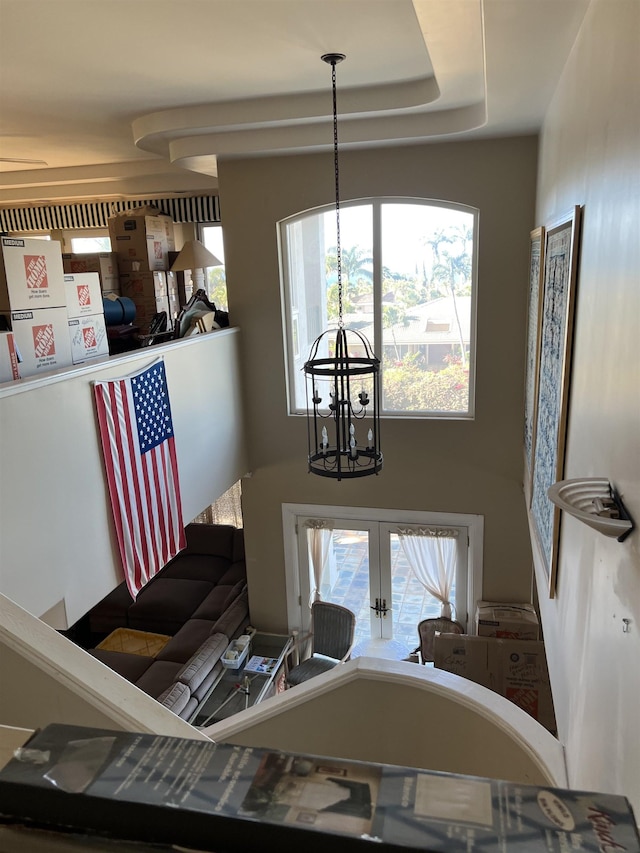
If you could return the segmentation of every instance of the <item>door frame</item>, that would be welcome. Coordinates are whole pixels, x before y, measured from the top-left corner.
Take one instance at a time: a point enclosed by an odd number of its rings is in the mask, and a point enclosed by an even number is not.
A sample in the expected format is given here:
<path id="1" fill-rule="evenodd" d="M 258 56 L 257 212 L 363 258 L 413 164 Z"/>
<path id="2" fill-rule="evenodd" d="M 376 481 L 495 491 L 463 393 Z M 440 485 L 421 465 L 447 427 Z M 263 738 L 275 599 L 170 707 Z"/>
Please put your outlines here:
<path id="1" fill-rule="evenodd" d="M 470 634 L 475 633 L 474 616 L 476 603 L 482 595 L 484 517 L 479 515 L 408 510 L 397 510 L 369 507 L 354 507 L 284 503 L 282 507 L 288 630 L 303 632 L 309 631 L 310 614 L 308 607 L 303 604 L 305 597 L 300 586 L 300 572 L 298 519 L 308 517 L 333 520 L 339 528 L 344 521 L 360 523 L 371 522 L 395 525 L 416 525 L 466 528 L 468 536 L 466 602 L 466 613 L 459 612 L 456 616 Z"/>

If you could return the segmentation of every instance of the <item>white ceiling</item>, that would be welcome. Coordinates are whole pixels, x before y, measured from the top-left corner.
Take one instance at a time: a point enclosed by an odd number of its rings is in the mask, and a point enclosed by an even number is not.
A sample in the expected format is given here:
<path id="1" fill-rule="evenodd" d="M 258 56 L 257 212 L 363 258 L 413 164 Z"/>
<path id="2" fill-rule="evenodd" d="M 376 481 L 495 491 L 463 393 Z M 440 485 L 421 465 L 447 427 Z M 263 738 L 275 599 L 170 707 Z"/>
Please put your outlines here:
<path id="1" fill-rule="evenodd" d="M 42 202 L 50 199 L 186 191 L 216 187 L 217 158 L 322 148 L 331 145 L 331 68 L 320 60 L 322 53 L 338 51 L 348 56 L 337 68 L 340 145 L 357 146 L 536 132 L 590 0 L 181 0 L 0 0 L 0 204 Z"/>

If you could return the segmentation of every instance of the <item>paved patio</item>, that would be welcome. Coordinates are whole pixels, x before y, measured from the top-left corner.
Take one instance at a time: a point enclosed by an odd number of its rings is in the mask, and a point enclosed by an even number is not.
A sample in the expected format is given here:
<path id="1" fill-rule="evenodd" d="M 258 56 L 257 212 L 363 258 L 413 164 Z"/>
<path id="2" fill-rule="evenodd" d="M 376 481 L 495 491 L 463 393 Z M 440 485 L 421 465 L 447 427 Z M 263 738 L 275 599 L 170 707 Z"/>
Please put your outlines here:
<path id="1" fill-rule="evenodd" d="M 369 616 L 370 612 L 369 590 L 369 563 L 365 534 L 347 530 L 334 532 L 334 543 L 337 566 L 340 570 L 337 582 L 327 598 L 352 610 L 357 617 L 355 645 L 370 639 Z M 424 618 L 440 616 L 440 603 L 427 592 L 411 570 L 400 546 L 392 548 L 392 613 L 386 618 L 393 618 L 393 638 L 413 650 L 418 644 L 417 624 Z"/>

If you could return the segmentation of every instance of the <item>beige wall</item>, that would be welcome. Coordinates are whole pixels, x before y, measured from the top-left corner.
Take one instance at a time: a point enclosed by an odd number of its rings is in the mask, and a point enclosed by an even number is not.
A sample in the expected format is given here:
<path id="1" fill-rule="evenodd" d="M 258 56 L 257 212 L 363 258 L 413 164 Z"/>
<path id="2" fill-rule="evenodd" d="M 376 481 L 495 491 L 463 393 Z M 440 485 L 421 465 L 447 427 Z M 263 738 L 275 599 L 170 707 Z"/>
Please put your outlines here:
<path id="1" fill-rule="evenodd" d="M 565 477 L 606 476 L 619 489 L 632 516 L 640 522 L 640 50 L 640 2 L 593 0 L 546 118 L 542 134 L 536 224 L 545 224 L 578 203 L 584 207 Z M 560 737 L 566 745 L 570 785 L 624 794 L 631 798 L 638 816 L 640 810 L 640 537 L 637 530 L 623 543 L 608 539 L 566 515 L 563 519 L 557 595 L 553 601 L 546 596 L 544 576 L 537 566 L 542 613 Z M 622 618 L 631 619 L 629 632 L 624 634 Z"/>
<path id="2" fill-rule="evenodd" d="M 338 483 L 306 473 L 306 424 L 303 418 L 287 416 L 276 223 L 287 216 L 332 201 L 334 191 L 332 154 L 320 154 L 220 162 L 219 175 L 230 310 L 233 322 L 242 328 L 242 354 L 251 478 L 242 483 L 252 620 L 262 629 L 286 628 L 281 503 L 295 502 L 471 513 L 485 516 L 484 596 L 510 600 L 531 599 L 531 557 L 522 493 L 522 438 L 523 374 L 529 231 L 533 227 L 537 139 L 528 137 L 490 141 L 440 144 L 351 152 L 340 155 L 342 199 L 379 195 L 425 197 L 462 203 L 480 208 L 477 399 L 475 421 L 385 420 L 381 428 L 385 467 L 380 476 Z"/>

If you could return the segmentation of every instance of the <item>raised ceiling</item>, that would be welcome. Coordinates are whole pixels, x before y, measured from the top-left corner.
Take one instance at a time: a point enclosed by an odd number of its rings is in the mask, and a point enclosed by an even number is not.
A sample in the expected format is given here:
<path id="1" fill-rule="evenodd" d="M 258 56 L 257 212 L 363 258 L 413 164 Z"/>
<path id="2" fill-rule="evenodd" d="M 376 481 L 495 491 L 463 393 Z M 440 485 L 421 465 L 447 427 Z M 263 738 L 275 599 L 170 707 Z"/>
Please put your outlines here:
<path id="1" fill-rule="evenodd" d="M 215 188 L 218 158 L 320 149 L 331 145 L 331 70 L 319 57 L 330 50 L 348 54 L 337 70 L 341 146 L 380 145 L 537 132 L 589 0 L 179 0 L 0 0 L 0 204 L 37 203 L 55 199 L 178 192 Z"/>

